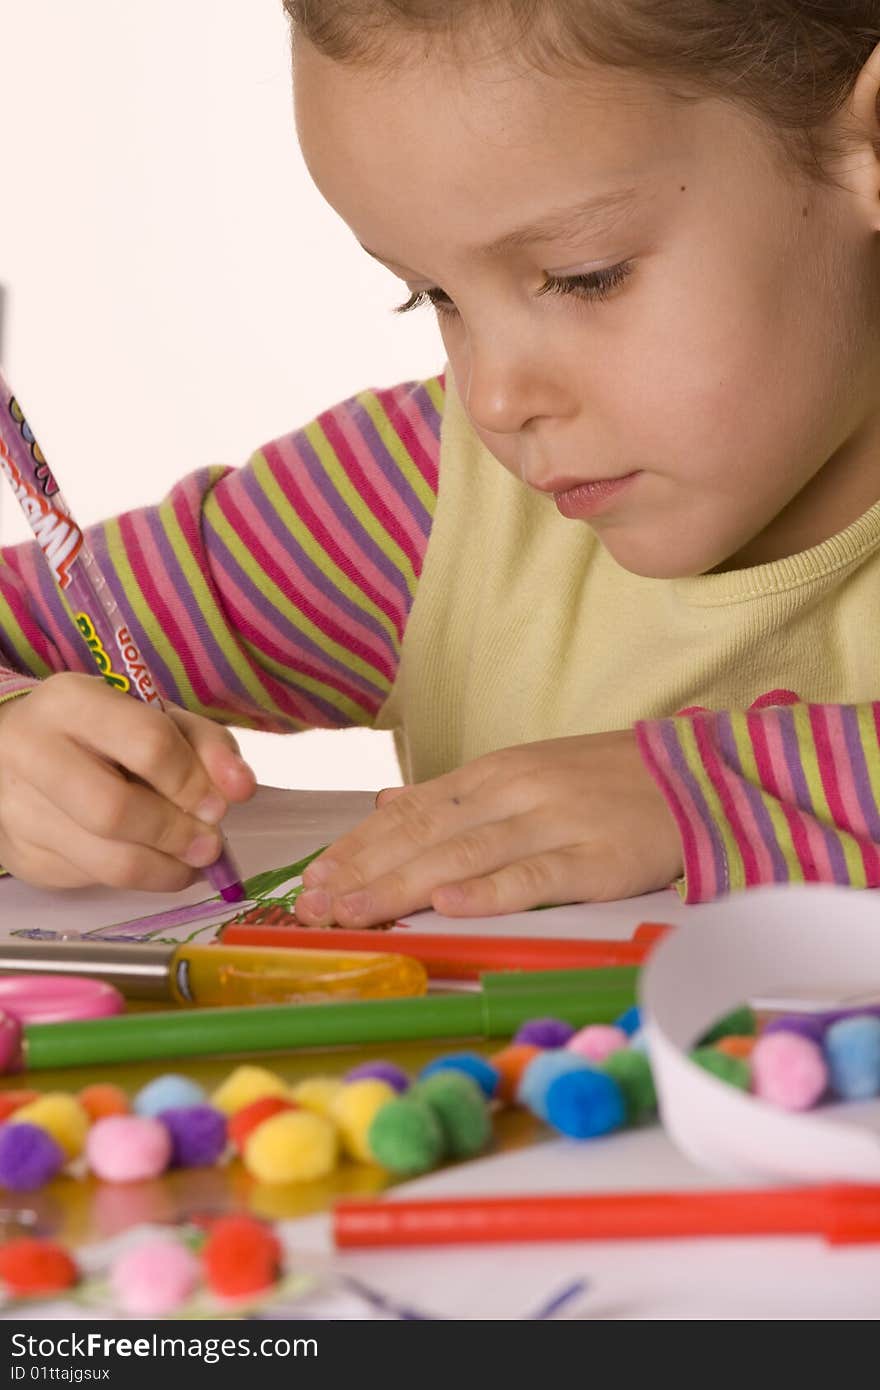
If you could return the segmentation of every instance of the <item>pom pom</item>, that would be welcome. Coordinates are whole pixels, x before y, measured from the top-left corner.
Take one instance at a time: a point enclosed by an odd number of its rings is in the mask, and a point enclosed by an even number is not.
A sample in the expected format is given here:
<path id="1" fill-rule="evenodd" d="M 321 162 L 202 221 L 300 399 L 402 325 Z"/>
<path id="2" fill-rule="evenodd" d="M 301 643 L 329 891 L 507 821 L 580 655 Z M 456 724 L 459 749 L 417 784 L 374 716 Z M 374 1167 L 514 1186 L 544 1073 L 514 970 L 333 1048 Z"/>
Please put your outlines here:
<path id="1" fill-rule="evenodd" d="M 623 1127 L 626 1121 L 626 1105 L 622 1090 L 612 1078 L 592 1069 L 583 1069 L 558 1076 L 548 1088 L 545 1104 L 547 1122 L 568 1137 L 579 1139 L 594 1138 Z"/>
<path id="2" fill-rule="evenodd" d="M 128 1114 L 131 1108 L 128 1097 L 120 1087 L 109 1083 L 95 1083 L 82 1088 L 78 1094 L 78 1099 L 92 1123 L 112 1115 Z"/>
<path id="3" fill-rule="evenodd" d="M 12 1090 L 0 1092 L 0 1123 L 6 1121 L 11 1115 L 24 1106 L 39 1098 L 40 1092 L 32 1090 Z"/>
<path id="4" fill-rule="evenodd" d="M 647 1056 L 649 1050 L 647 1037 L 645 1029 L 641 1028 L 630 1037 L 629 1048 L 632 1051 L 639 1051 Z"/>
<path id="5" fill-rule="evenodd" d="M 461 1071 L 441 1071 L 417 1083 L 410 1093 L 430 1106 L 440 1125 L 446 1151 L 454 1158 L 466 1158 L 481 1152 L 487 1145 L 491 1135 L 491 1122 L 487 1103 L 478 1085 Z"/>
<path id="6" fill-rule="evenodd" d="M 728 1035 L 754 1035 L 757 1031 L 757 1022 L 755 1014 L 750 1006 L 742 1006 L 720 1019 L 700 1040 L 700 1047 L 709 1045 Z"/>
<path id="7" fill-rule="evenodd" d="M 594 1063 L 602 1062 L 613 1053 L 629 1046 L 629 1035 L 623 1030 L 615 1026 L 599 1024 L 593 1024 L 585 1027 L 573 1035 L 565 1045 L 566 1049 L 575 1053 Z"/>
<path id="8" fill-rule="evenodd" d="M 187 1108 L 200 1105 L 206 1100 L 206 1093 L 203 1087 L 196 1082 L 184 1076 L 176 1074 L 166 1074 L 155 1078 L 138 1091 L 135 1096 L 131 1107 L 136 1114 L 157 1117 L 165 1110 Z"/>
<path id="9" fill-rule="evenodd" d="M 101 1179 L 112 1182 L 135 1182 L 156 1177 L 166 1169 L 171 1158 L 172 1144 L 169 1132 L 159 1120 L 145 1116 L 128 1115 L 107 1117 L 96 1122 L 89 1133 L 86 1146 L 86 1154 L 90 1168 Z"/>
<path id="10" fill-rule="evenodd" d="M 527 1066 L 522 1076 L 517 1097 L 519 1103 L 525 1106 L 540 1118 L 546 1120 L 545 1097 L 550 1084 L 558 1077 L 571 1072 L 589 1070 L 588 1064 L 582 1057 L 565 1049 L 541 1053 Z"/>
<path id="11" fill-rule="evenodd" d="M 490 1060 L 499 1076 L 497 1091 L 497 1097 L 508 1104 L 514 1104 L 522 1076 L 527 1066 L 542 1050 L 534 1044 L 512 1044 L 491 1056 Z"/>
<path id="12" fill-rule="evenodd" d="M 344 1084 L 338 1077 L 316 1076 L 305 1080 L 295 1085 L 290 1092 L 290 1096 L 305 1109 L 321 1115 L 329 1115 L 334 1099 Z"/>
<path id="13" fill-rule="evenodd" d="M 37 1125 L 47 1131 L 59 1144 L 68 1160 L 78 1157 L 84 1146 L 90 1123 L 88 1114 L 83 1107 L 73 1096 L 60 1092 L 43 1094 L 39 1099 L 18 1109 L 15 1120 Z"/>
<path id="14" fill-rule="evenodd" d="M 266 1120 L 279 1113 L 298 1109 L 296 1102 L 279 1097 L 271 1097 L 267 1096 L 237 1111 L 228 1123 L 229 1137 L 236 1149 L 241 1153 L 248 1138 L 255 1129 Z"/>
<path id="15" fill-rule="evenodd" d="M 65 1165 L 66 1157 L 60 1145 L 47 1131 L 36 1125 L 14 1122 L 0 1128 L 0 1185 L 12 1191 L 28 1192 L 38 1189 L 53 1179 Z"/>
<path id="16" fill-rule="evenodd" d="M 816 1043 L 795 1033 L 784 1031 L 760 1038 L 753 1051 L 751 1061 L 753 1087 L 755 1094 L 765 1101 L 788 1110 L 798 1111 L 807 1109 L 816 1104 L 826 1090 L 828 1082 L 828 1070 L 821 1050 Z"/>
<path id="17" fill-rule="evenodd" d="M 632 1125 L 640 1123 L 654 1115 L 657 1108 L 657 1096 L 649 1060 L 643 1052 L 630 1048 L 612 1053 L 596 1068 L 614 1080 L 620 1088 L 625 1101 L 627 1122 Z"/>
<path id="18" fill-rule="evenodd" d="M 252 1131 L 244 1145 L 243 1160 L 248 1172 L 262 1183 L 271 1184 L 312 1181 L 327 1176 L 336 1166 L 338 1155 L 338 1135 L 330 1119 L 304 1109 L 281 1112 L 265 1120 Z"/>
<path id="19" fill-rule="evenodd" d="M 53 1241 L 29 1237 L 22 1237 L 7 1242 L 0 1247 L 0 1280 L 10 1294 L 17 1296 L 46 1295 L 64 1290 L 77 1283 L 79 1275 L 75 1263 L 64 1249 Z"/>
<path id="20" fill-rule="evenodd" d="M 196 1288 L 200 1277 L 200 1265 L 188 1249 L 172 1240 L 159 1238 L 127 1250 L 117 1258 L 110 1271 L 110 1281 L 117 1302 L 122 1311 L 133 1316 L 162 1317 L 178 1311 Z"/>
<path id="21" fill-rule="evenodd" d="M 368 1130 L 367 1143 L 375 1161 L 394 1173 L 409 1176 L 426 1172 L 437 1166 L 444 1154 L 444 1136 L 440 1123 L 431 1106 L 417 1096 L 408 1094 L 390 1101 L 378 1110 Z"/>
<path id="22" fill-rule="evenodd" d="M 828 1063 L 831 1086 L 837 1095 L 847 1100 L 861 1100 L 870 1098 L 880 1093 L 880 1018 L 867 1014 L 844 1018 L 832 1024 L 825 1033 L 825 1054 Z"/>
<path id="23" fill-rule="evenodd" d="M 496 1093 L 500 1076 L 492 1064 L 477 1054 L 466 1052 L 444 1055 L 427 1064 L 420 1073 L 421 1079 L 445 1070 L 458 1071 L 470 1077 L 480 1088 L 487 1099 L 491 1099 Z"/>
<path id="24" fill-rule="evenodd" d="M 395 1098 L 397 1092 L 386 1082 L 372 1077 L 344 1085 L 335 1096 L 330 1111 L 330 1117 L 337 1126 L 344 1150 L 354 1159 L 367 1162 L 373 1159 L 367 1140 L 368 1131 L 378 1110 L 389 1101 Z"/>
<path id="25" fill-rule="evenodd" d="M 791 1032 L 809 1039 L 822 1047 L 827 1021 L 820 1016 L 804 1015 L 787 1015 L 773 1020 L 765 1025 L 762 1031 L 762 1036 L 766 1036 L 781 1032 Z"/>
<path id="26" fill-rule="evenodd" d="M 749 1062 L 742 1059 L 728 1056 L 718 1050 L 713 1046 L 695 1048 L 690 1054 L 691 1060 L 721 1081 L 745 1092 L 751 1088 L 752 1072 Z"/>
<path id="27" fill-rule="evenodd" d="M 272 1232 L 260 1223 L 247 1216 L 230 1216 L 217 1220 L 211 1228 L 201 1254 L 206 1283 L 213 1292 L 221 1297 L 235 1298 L 259 1293 L 275 1284 L 280 1269 L 282 1256 L 280 1244 Z M 279 1116 L 269 1124 L 301 1116 Z"/>
<path id="28" fill-rule="evenodd" d="M 158 1118 L 168 1131 L 172 1141 L 171 1167 L 205 1167 L 214 1165 L 224 1153 L 227 1142 L 227 1121 L 222 1112 L 208 1105 L 198 1105 L 164 1110 Z"/>
<path id="29" fill-rule="evenodd" d="M 637 1033 L 642 1028 L 642 1012 L 640 1008 L 634 1005 L 627 1010 L 615 1021 L 614 1026 L 621 1029 L 630 1037 Z"/>
<path id="30" fill-rule="evenodd" d="M 261 1067 L 245 1065 L 236 1068 L 214 1093 L 212 1099 L 212 1104 L 228 1116 L 257 1100 L 267 1096 L 279 1096 L 287 1098 L 289 1089 L 279 1076 Z"/>
<path id="31" fill-rule="evenodd" d="M 716 1050 L 724 1055 L 746 1061 L 751 1057 L 757 1041 L 757 1037 L 751 1036 L 730 1035 L 721 1039 L 713 1045 Z"/>
<path id="32" fill-rule="evenodd" d="M 390 1062 L 382 1060 L 377 1060 L 358 1065 L 350 1070 L 345 1077 L 346 1082 L 364 1079 L 378 1079 L 386 1081 L 399 1095 L 409 1088 L 410 1083 L 407 1075 L 401 1068 Z"/>
<path id="33" fill-rule="evenodd" d="M 527 1022 L 520 1027 L 513 1039 L 513 1043 L 522 1043 L 533 1044 L 543 1049 L 554 1049 L 563 1047 L 575 1032 L 575 1028 L 566 1022 L 553 1018 L 538 1018 Z"/>

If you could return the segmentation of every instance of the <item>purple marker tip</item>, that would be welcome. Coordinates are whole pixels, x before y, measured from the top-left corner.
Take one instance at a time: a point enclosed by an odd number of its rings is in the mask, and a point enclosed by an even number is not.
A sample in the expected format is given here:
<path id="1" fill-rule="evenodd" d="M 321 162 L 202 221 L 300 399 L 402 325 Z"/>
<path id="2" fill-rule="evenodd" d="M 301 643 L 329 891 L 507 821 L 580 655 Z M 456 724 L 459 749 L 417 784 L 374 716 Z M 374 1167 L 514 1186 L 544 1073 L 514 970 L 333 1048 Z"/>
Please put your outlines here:
<path id="1" fill-rule="evenodd" d="M 228 850 L 224 847 L 219 856 L 205 871 L 206 876 L 214 888 L 218 891 L 225 902 L 230 903 L 238 903 L 246 900 L 246 894 L 241 881 L 241 875 L 234 864 Z"/>

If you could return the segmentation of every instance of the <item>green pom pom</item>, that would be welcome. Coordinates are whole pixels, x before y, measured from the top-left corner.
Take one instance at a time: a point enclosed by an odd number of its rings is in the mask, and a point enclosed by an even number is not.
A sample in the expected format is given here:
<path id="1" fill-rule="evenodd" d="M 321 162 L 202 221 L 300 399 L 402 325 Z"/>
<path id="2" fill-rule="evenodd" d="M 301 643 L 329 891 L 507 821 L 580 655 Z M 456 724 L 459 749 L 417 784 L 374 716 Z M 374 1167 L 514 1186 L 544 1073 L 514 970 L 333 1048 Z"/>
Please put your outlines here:
<path id="1" fill-rule="evenodd" d="M 753 1009 L 746 1005 L 725 1016 L 700 1038 L 700 1047 L 719 1041 L 724 1037 L 733 1035 L 742 1036 L 754 1036 L 757 1031 L 757 1020 Z"/>
<path id="2" fill-rule="evenodd" d="M 725 1083 L 745 1091 L 750 1090 L 751 1080 L 751 1069 L 748 1063 L 742 1059 L 729 1056 L 711 1047 L 699 1047 L 690 1053 L 690 1059 Z"/>
<path id="3" fill-rule="evenodd" d="M 627 1111 L 628 1124 L 636 1124 L 654 1115 L 657 1107 L 657 1098 L 650 1063 L 646 1055 L 638 1050 L 621 1049 L 605 1058 L 596 1068 L 616 1081 L 623 1093 Z"/>
<path id="4" fill-rule="evenodd" d="M 478 1084 L 462 1072 L 442 1071 L 433 1074 L 413 1086 L 410 1092 L 431 1107 L 441 1127 L 447 1152 L 454 1158 L 463 1158 L 472 1156 L 485 1149 L 491 1134 L 491 1122 L 486 1101 Z"/>
<path id="5" fill-rule="evenodd" d="M 376 1114 L 368 1130 L 367 1144 L 376 1162 L 393 1172 L 406 1175 L 412 1175 L 426 1172 L 437 1166 L 444 1156 L 444 1135 L 440 1122 L 429 1104 L 417 1097 L 407 1094 L 385 1104 Z"/>

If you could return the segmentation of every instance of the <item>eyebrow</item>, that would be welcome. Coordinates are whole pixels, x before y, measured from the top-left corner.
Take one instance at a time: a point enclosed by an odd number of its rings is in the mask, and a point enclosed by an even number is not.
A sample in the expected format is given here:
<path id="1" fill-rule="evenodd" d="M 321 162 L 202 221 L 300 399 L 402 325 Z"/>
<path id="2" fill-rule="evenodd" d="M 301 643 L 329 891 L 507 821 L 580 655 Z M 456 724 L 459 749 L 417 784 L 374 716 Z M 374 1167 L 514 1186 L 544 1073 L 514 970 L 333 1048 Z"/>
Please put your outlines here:
<path id="1" fill-rule="evenodd" d="M 625 188 L 609 194 L 594 196 L 574 205 L 552 211 L 533 223 L 515 228 L 488 244 L 468 248 L 468 254 L 477 259 L 495 259 L 513 250 L 526 248 L 539 241 L 563 240 L 592 231 L 605 229 L 609 221 L 609 214 L 622 214 L 638 197 L 638 189 Z M 387 264 L 398 264 L 390 258 L 359 243 L 370 256 Z"/>

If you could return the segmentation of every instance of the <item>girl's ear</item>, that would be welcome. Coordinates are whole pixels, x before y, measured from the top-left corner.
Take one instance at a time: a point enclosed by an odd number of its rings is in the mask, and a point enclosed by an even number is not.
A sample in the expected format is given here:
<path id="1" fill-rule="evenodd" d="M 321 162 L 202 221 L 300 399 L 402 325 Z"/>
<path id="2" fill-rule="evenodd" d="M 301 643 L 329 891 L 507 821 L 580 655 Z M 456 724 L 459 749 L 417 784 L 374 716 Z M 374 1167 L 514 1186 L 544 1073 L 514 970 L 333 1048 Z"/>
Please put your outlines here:
<path id="1" fill-rule="evenodd" d="M 876 230 L 880 231 L 880 45 L 878 43 L 861 71 L 849 99 L 845 122 L 857 157 L 853 162 L 851 176 L 855 190 L 867 194 L 867 207 L 875 209 L 874 220 Z"/>

